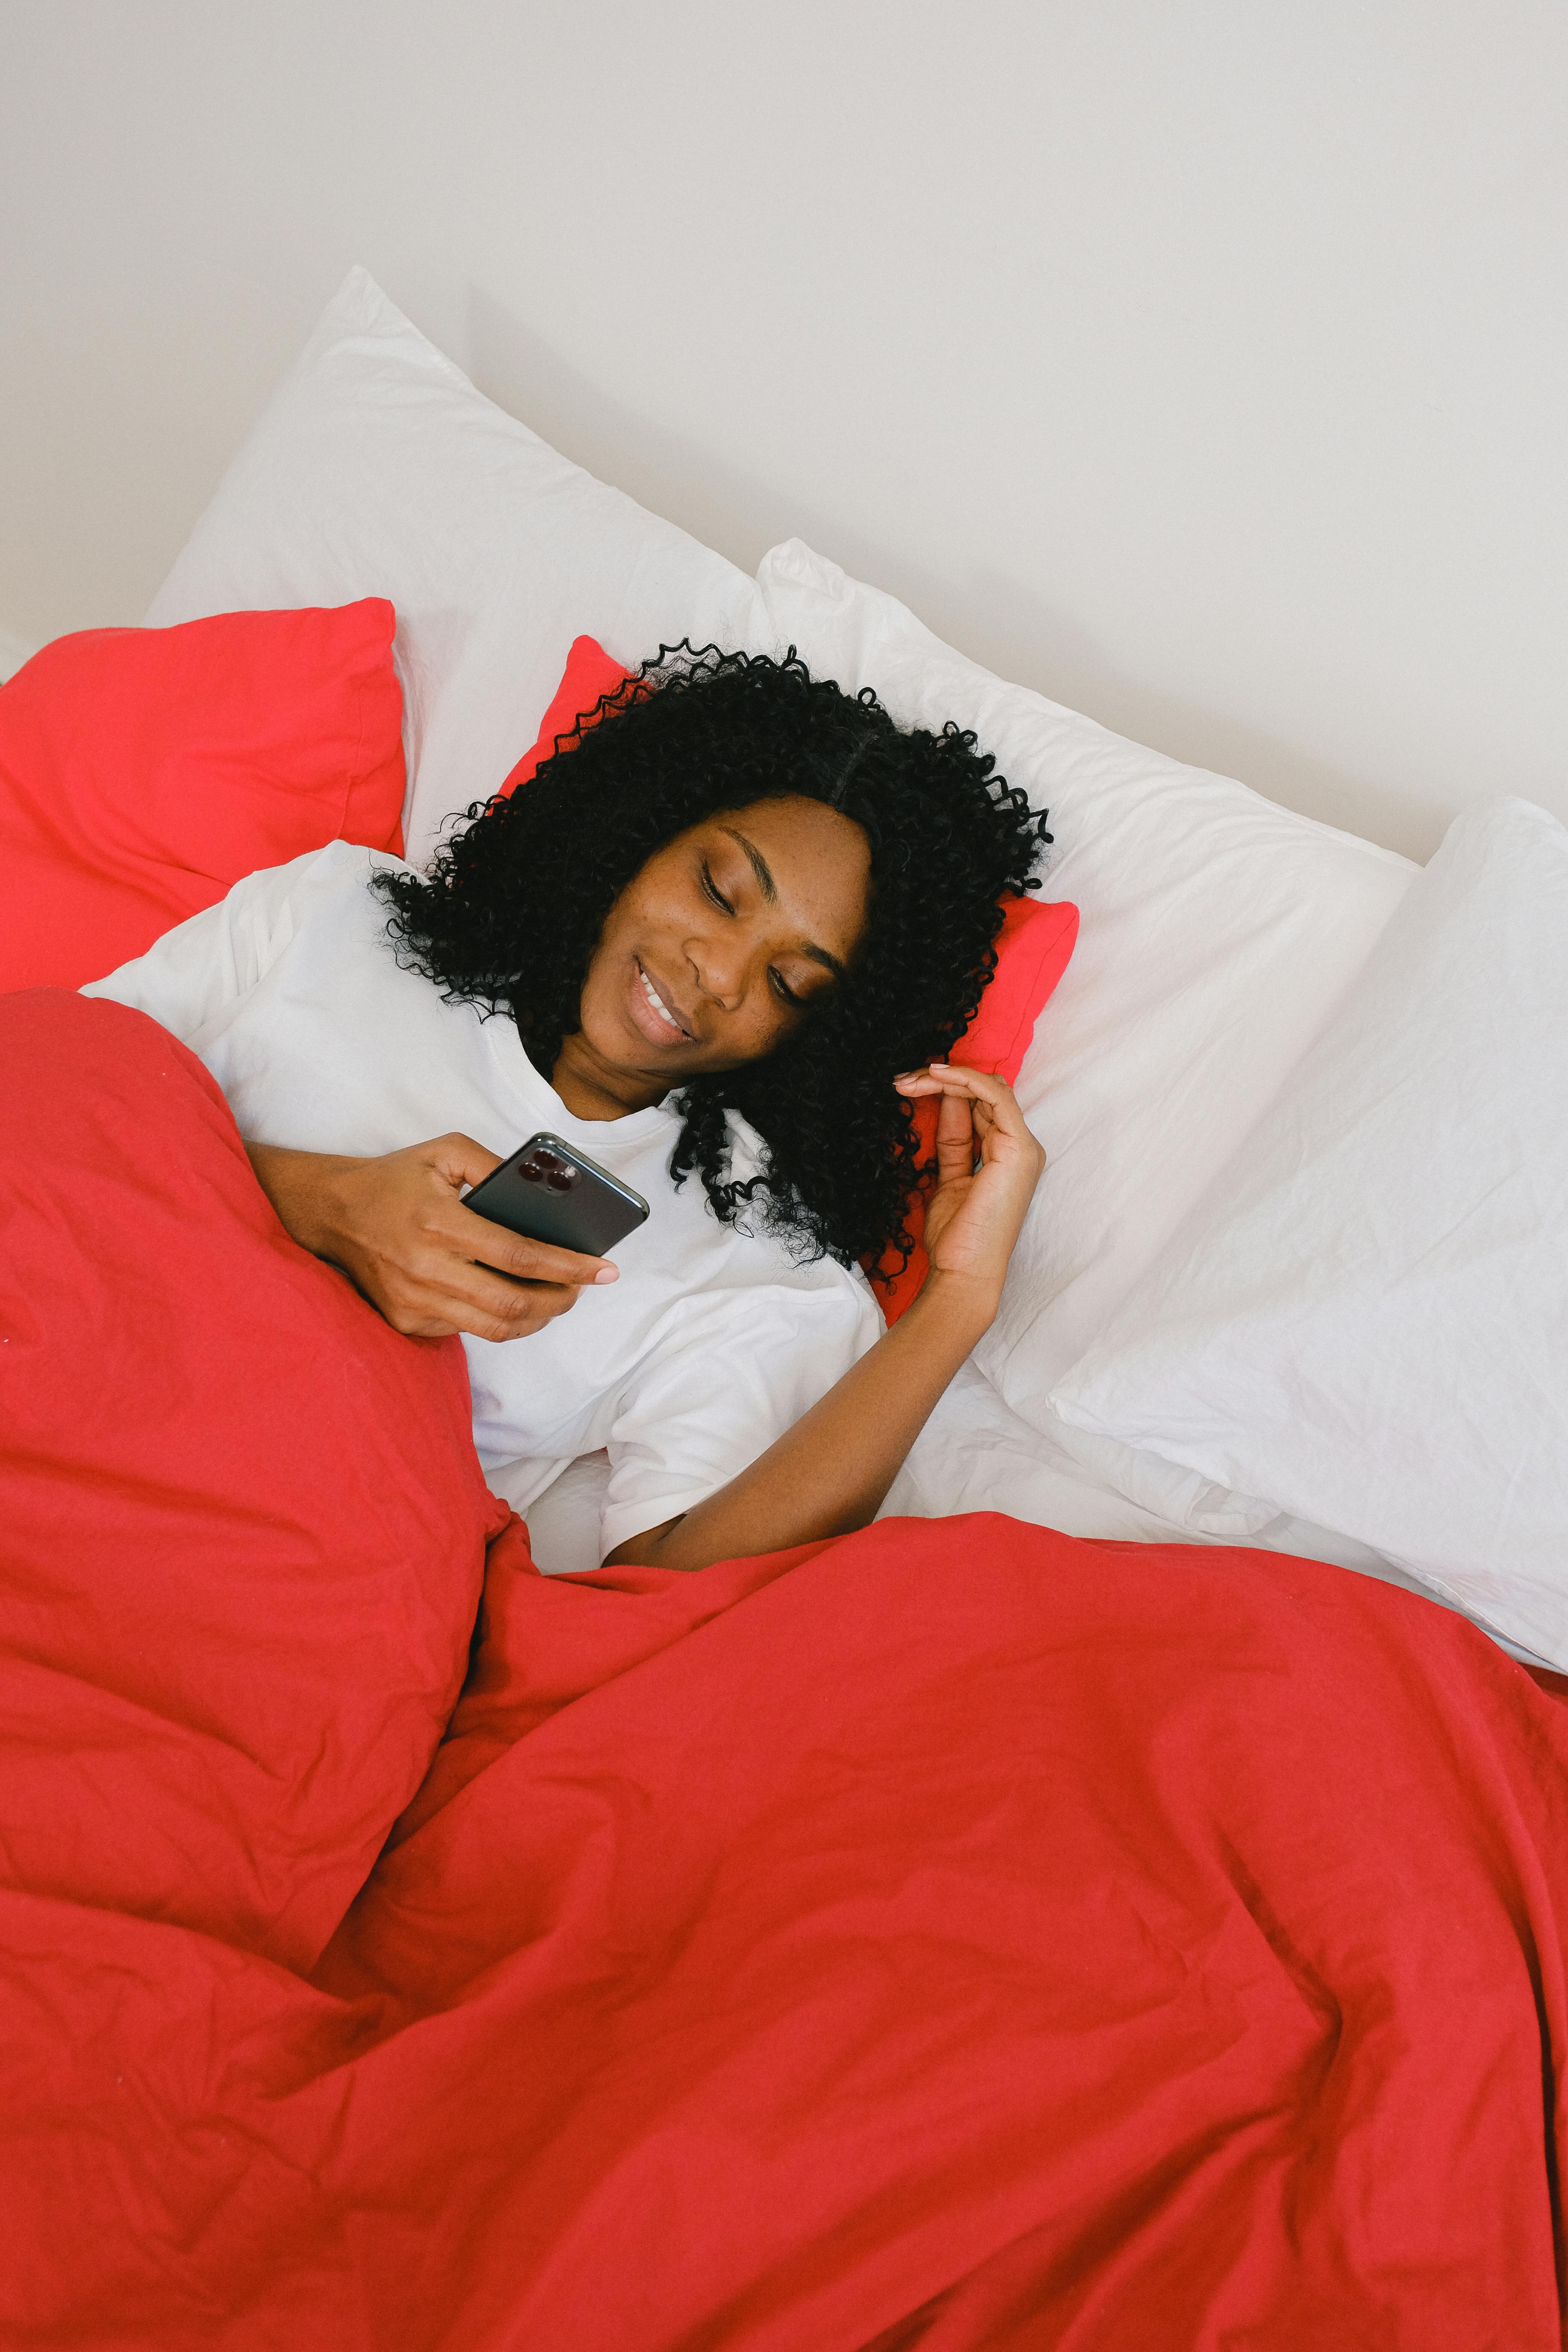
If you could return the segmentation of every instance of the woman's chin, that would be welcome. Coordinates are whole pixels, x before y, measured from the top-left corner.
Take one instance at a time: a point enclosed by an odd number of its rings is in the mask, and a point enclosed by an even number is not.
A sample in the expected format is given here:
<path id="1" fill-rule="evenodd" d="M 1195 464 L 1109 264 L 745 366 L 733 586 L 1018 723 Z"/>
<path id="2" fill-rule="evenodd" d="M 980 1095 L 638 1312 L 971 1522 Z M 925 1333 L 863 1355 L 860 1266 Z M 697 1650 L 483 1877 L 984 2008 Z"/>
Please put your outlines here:
<path id="1" fill-rule="evenodd" d="M 672 1037 L 650 1035 L 627 1004 L 613 1021 L 584 1022 L 579 1034 L 590 1055 L 605 1072 L 632 1081 L 657 1082 L 662 1090 L 675 1083 L 698 1050 L 682 1033 Z"/>

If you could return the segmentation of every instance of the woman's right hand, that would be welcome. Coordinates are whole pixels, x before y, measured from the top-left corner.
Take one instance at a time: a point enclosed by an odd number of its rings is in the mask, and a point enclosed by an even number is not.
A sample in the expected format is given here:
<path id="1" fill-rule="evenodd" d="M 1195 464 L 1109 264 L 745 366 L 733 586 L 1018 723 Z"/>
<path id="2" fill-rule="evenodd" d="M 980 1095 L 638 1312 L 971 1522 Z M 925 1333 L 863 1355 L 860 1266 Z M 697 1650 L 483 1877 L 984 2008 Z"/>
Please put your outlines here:
<path id="1" fill-rule="evenodd" d="M 450 1134 L 377 1158 L 353 1159 L 258 1144 L 246 1145 L 256 1174 L 286 1230 L 303 1248 L 339 1265 L 395 1328 L 409 1337 L 439 1338 L 459 1331 L 496 1342 L 531 1334 L 575 1304 L 581 1288 L 617 1279 L 613 1263 L 528 1240 L 466 1208 L 459 1195 L 501 1165 L 500 1157 L 465 1135 Z"/>

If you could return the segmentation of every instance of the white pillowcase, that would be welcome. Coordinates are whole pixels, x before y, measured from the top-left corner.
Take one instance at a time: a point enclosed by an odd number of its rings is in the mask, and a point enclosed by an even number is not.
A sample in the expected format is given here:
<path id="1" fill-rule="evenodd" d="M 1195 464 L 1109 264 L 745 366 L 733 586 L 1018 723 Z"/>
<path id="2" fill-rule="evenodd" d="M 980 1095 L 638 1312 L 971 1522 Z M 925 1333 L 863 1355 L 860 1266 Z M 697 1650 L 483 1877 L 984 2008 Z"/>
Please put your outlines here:
<path id="1" fill-rule="evenodd" d="M 1051 1400 L 1063 1417 L 1365 1541 L 1514 1641 L 1568 1669 L 1568 830 L 1529 803 L 1507 799 L 1463 814 L 1384 934 L 1348 1000 L 1223 1177 Z"/>
<path id="2" fill-rule="evenodd" d="M 1277 1507 L 1223 1491 L 1103 1434 L 1072 1435 L 1051 1413 L 1050 1394 L 1243 1139 L 1341 1003 L 1418 870 L 1408 860 L 1278 807 L 1241 785 L 1131 743 L 1033 692 L 1003 681 L 941 642 L 891 597 L 857 583 L 797 541 L 771 551 L 758 571 L 763 614 L 777 645 L 795 644 L 812 668 L 854 689 L 870 684 L 901 721 L 970 726 L 1035 807 L 1049 807 L 1056 842 L 1047 895 L 1077 902 L 1083 920 L 1073 961 L 1047 1006 L 1019 1080 L 1019 1099 L 1051 1160 L 1016 1254 L 1000 1317 L 975 1356 L 1015 1412 L 1143 1508 L 1211 1534 L 1241 1537 L 1267 1524 Z"/>
<path id="3" fill-rule="evenodd" d="M 408 857 L 423 862 L 447 815 L 494 791 L 534 740 L 576 635 L 591 634 L 627 667 L 657 649 L 661 638 L 748 644 L 757 614 L 754 583 L 721 557 L 574 466 L 488 400 L 394 306 L 363 268 L 353 269 L 238 454 L 145 617 L 156 626 L 228 610 L 342 604 L 369 593 L 391 598 L 397 610 L 396 656 L 404 686 L 410 792 L 403 820 Z"/>

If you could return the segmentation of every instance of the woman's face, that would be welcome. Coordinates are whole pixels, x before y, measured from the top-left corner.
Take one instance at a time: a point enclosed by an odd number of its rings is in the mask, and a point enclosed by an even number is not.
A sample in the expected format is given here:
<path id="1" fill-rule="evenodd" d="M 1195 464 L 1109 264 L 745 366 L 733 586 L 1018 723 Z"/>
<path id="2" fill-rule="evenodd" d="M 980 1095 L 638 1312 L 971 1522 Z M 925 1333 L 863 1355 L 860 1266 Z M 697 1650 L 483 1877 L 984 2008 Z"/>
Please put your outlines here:
<path id="1" fill-rule="evenodd" d="M 737 812 L 721 812 L 675 838 L 648 860 L 612 906 L 591 963 L 581 1000 L 581 1030 L 564 1041 L 553 1081 L 568 1108 L 582 1117 L 610 1117 L 658 1099 L 672 1087 L 700 1074 L 728 1070 L 764 1056 L 792 1033 L 853 963 L 865 929 L 869 884 L 869 844 L 860 826 L 821 803 L 791 796 L 761 801 Z"/>

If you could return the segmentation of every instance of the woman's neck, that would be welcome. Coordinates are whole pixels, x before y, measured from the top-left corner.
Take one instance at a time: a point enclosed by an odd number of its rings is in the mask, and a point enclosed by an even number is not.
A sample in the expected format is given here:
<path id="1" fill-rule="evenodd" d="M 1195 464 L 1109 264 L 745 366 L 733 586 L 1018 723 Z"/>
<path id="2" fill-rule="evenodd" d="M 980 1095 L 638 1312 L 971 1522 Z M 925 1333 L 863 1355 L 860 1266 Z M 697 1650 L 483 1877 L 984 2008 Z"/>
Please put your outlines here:
<path id="1" fill-rule="evenodd" d="M 627 1116 L 659 1102 L 667 1089 L 654 1080 L 614 1068 L 601 1060 L 578 1032 L 565 1037 L 549 1080 L 571 1115 L 585 1121 L 607 1121 Z"/>

